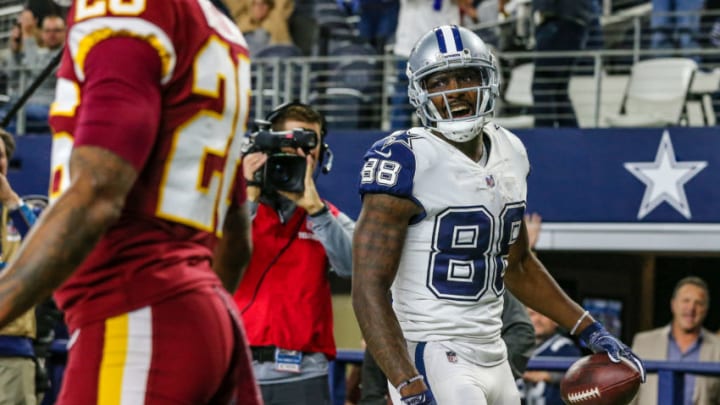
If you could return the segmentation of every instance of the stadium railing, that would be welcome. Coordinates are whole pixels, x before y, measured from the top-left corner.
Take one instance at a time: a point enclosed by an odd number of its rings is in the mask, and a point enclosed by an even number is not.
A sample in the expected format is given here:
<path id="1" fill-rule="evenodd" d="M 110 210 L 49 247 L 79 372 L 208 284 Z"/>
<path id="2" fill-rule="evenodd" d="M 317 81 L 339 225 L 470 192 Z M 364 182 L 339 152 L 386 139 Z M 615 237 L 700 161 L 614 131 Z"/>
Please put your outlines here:
<path id="1" fill-rule="evenodd" d="M 684 378 L 685 374 L 713 376 L 720 376 L 720 363 L 708 362 L 694 362 L 660 361 L 644 360 L 644 364 L 648 374 L 657 373 L 659 378 L 658 389 L 658 405 L 671 405 L 681 403 L 684 387 Z M 364 352 L 360 350 L 346 349 L 339 350 L 335 361 L 331 362 L 329 374 L 331 401 L 333 405 L 344 405 L 346 384 L 345 386 L 346 369 L 349 364 L 362 364 Z M 67 357 L 67 339 L 56 339 L 50 347 L 51 357 L 48 361 L 49 374 L 52 380 L 51 392 L 47 393 L 43 405 L 51 405 L 59 390 L 64 370 L 64 363 Z M 534 370 L 565 371 L 578 359 L 574 357 L 545 357 L 541 358 L 531 358 L 528 364 L 528 370 Z"/>
<path id="2" fill-rule="evenodd" d="M 658 405 L 671 405 L 683 403 L 684 381 L 685 374 L 713 376 L 720 376 L 720 363 L 708 362 L 694 362 L 660 361 L 644 360 L 644 364 L 648 374 L 654 373 L 658 374 Z M 345 369 L 348 364 L 361 364 L 363 359 L 363 350 L 339 350 L 338 355 L 332 366 L 330 376 L 332 399 L 333 405 L 340 405 L 344 404 L 345 388 Z M 566 371 L 578 358 L 572 357 L 543 357 L 541 358 L 531 358 L 528 364 L 528 370 Z"/>
<path id="3" fill-rule="evenodd" d="M 398 74 L 396 67 L 398 58 L 390 54 L 369 55 L 364 53 L 355 55 L 253 58 L 252 63 L 253 99 L 251 105 L 251 119 L 262 119 L 275 105 L 297 99 L 302 101 L 321 100 L 317 107 L 325 113 L 330 129 L 345 129 L 356 124 L 359 129 L 391 130 L 391 118 L 398 105 L 393 105 L 393 100 L 403 100 L 402 109 L 413 111 L 407 100 L 406 88 L 396 85 Z M 635 13 L 617 14 L 603 18 L 603 48 L 573 52 L 537 53 L 530 51 L 495 51 L 501 76 L 501 96 L 495 112 L 499 118 L 516 114 L 509 102 L 504 101 L 504 89 L 514 67 L 541 58 L 568 56 L 577 57 L 569 88 L 570 99 L 581 128 L 609 127 L 606 117 L 620 112 L 625 89 L 633 64 L 638 61 L 656 57 L 686 57 L 699 61 L 699 72 L 710 72 L 720 63 L 720 47 L 712 45 L 712 24 L 707 23 L 701 28 L 703 48 L 691 49 L 648 50 L 650 40 L 649 19 L 651 14 L 641 10 Z M 720 108 L 719 83 L 714 86 L 701 86 L 706 93 L 692 95 L 688 102 L 689 126 L 714 125 Z M 348 94 L 353 90 L 362 92 L 360 117 L 348 115 L 345 98 L 330 97 L 334 94 Z M 17 89 L 14 94 L 19 94 L 31 81 L 32 73 L 13 75 L 8 70 L 8 89 Z M 368 74 L 342 68 L 354 63 L 358 66 L 370 66 L 375 70 Z M 16 133 L 25 134 L 25 128 L 21 113 Z M 720 17 L 720 13 L 705 12 L 703 16 L 711 20 Z M 18 10 L 7 9 L 9 19 Z M 530 48 L 531 39 L 522 48 Z M 13 78 L 18 78 L 22 83 L 13 83 Z M 662 83 L 667 78 L 659 77 L 658 83 Z M 720 37 L 715 41 L 720 44 Z"/>
<path id="4" fill-rule="evenodd" d="M 395 88 L 397 58 L 392 55 L 379 55 L 375 56 L 357 55 L 359 56 L 325 57 L 274 58 L 253 60 L 253 101 L 251 118 L 260 119 L 275 105 L 294 99 L 307 101 L 317 94 L 325 94 L 358 81 L 338 79 L 337 74 L 358 74 L 337 69 L 342 64 L 371 61 L 367 66 L 375 66 L 377 70 L 371 74 L 361 76 L 370 78 L 357 90 L 364 92 L 369 107 L 359 119 L 361 129 L 371 128 L 389 130 L 392 111 L 398 106 L 391 103 L 396 93 L 405 102 L 401 107 L 412 109 L 407 101 L 406 88 Z M 626 85 L 634 62 L 646 59 L 667 56 L 703 59 L 698 67 L 708 71 L 717 66 L 712 60 L 720 60 L 720 49 L 699 49 L 663 50 L 633 49 L 562 52 L 497 52 L 501 77 L 510 76 L 513 67 L 541 58 L 575 57 L 580 61 L 574 68 L 568 92 L 581 128 L 609 127 L 606 117 L 620 112 Z M 715 123 L 714 116 L 706 123 L 701 104 L 697 101 L 689 101 L 689 126 L 702 126 Z M 328 126 L 345 128 L 343 114 L 333 114 L 333 110 L 343 112 L 341 106 L 329 104 L 317 106 L 327 113 Z M 500 103 L 494 115 L 502 117 L 512 114 L 511 103 L 505 102 L 503 88 L 507 79 L 501 79 Z M 720 112 L 720 101 L 715 96 L 708 107 Z M 674 79 L 659 72 L 657 79 L 659 87 L 664 81 Z"/>

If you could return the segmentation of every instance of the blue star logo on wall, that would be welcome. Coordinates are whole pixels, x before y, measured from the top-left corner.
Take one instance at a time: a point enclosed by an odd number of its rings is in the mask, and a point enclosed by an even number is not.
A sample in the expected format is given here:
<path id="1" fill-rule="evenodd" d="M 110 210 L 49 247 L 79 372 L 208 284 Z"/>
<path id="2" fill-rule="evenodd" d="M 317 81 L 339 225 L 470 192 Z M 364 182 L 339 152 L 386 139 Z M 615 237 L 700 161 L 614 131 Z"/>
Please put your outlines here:
<path id="1" fill-rule="evenodd" d="M 654 162 L 628 162 L 624 164 L 625 168 L 646 186 L 638 214 L 638 219 L 642 219 L 662 203 L 666 202 L 687 219 L 691 219 L 691 213 L 685 191 L 684 185 L 707 166 L 707 161 L 697 161 L 677 162 L 668 130 L 664 130 Z"/>

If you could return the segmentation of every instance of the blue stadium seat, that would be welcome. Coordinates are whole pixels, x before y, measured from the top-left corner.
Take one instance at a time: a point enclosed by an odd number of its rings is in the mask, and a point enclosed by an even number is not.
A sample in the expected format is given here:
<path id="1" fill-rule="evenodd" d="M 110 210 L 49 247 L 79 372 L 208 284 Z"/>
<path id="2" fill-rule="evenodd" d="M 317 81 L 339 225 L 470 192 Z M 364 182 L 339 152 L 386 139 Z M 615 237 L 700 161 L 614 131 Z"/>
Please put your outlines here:
<path id="1" fill-rule="evenodd" d="M 358 130 L 363 122 L 362 115 L 367 101 L 363 94 L 358 90 L 347 88 L 328 88 L 322 93 L 315 93 L 311 94 L 308 102 L 312 105 L 321 113 L 325 116 L 328 129 L 333 130 Z"/>

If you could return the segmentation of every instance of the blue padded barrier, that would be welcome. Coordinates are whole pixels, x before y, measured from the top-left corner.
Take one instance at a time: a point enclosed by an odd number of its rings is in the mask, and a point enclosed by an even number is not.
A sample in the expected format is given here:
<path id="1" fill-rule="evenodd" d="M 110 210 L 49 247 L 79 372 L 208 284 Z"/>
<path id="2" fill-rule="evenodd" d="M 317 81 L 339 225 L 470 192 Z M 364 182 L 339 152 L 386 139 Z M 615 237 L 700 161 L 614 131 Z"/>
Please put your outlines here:
<path id="1" fill-rule="evenodd" d="M 672 405 L 682 402 L 684 383 L 684 374 L 689 373 L 703 375 L 720 376 L 720 363 L 706 362 L 648 361 L 644 361 L 647 373 L 658 373 L 659 378 L 658 405 Z M 333 369 L 333 374 L 342 374 L 342 376 L 330 375 L 331 382 L 342 382 L 342 387 L 330 388 L 333 393 L 332 400 L 333 405 L 340 405 L 344 403 L 345 384 L 345 365 L 352 363 L 362 363 L 364 353 L 360 350 L 339 350 Z M 531 358 L 528 364 L 528 370 L 546 370 L 565 371 L 578 359 L 573 357 L 543 357 L 541 358 Z"/>
<path id="2" fill-rule="evenodd" d="M 645 366 L 648 373 L 658 373 L 659 379 L 658 405 L 671 405 L 683 401 L 676 399 L 682 397 L 684 382 L 684 374 L 689 373 L 703 375 L 720 376 L 720 363 L 700 362 L 654 361 L 644 361 Z M 330 381 L 331 399 L 333 405 L 343 405 L 345 398 L 345 369 L 348 364 L 361 364 L 363 360 L 363 350 L 339 350 L 336 360 L 331 363 L 329 377 Z M 67 339 L 57 339 L 51 346 L 51 360 L 47 363 L 52 380 L 52 389 L 46 395 L 43 405 L 49 405 L 53 403 L 59 390 L 65 365 Z M 578 359 L 573 357 L 544 357 L 542 358 L 531 358 L 528 364 L 528 370 L 546 370 L 565 371 Z"/>

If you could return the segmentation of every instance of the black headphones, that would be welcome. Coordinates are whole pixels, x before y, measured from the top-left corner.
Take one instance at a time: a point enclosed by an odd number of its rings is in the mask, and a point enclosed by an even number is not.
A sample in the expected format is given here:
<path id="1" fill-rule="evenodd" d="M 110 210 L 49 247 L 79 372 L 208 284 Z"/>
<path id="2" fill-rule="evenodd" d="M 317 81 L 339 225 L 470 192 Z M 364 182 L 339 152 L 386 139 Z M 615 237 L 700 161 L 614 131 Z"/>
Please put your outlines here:
<path id="1" fill-rule="evenodd" d="M 333 154 L 325 140 L 327 133 L 327 124 L 324 115 L 320 113 L 309 105 L 301 102 L 298 99 L 281 104 L 268 113 L 265 118 L 265 121 L 270 123 L 271 125 L 291 107 L 302 107 L 311 111 L 318 115 L 320 118 L 320 133 L 319 135 L 320 149 L 318 166 L 322 168 L 321 170 L 324 175 L 331 171 L 333 162 Z"/>

